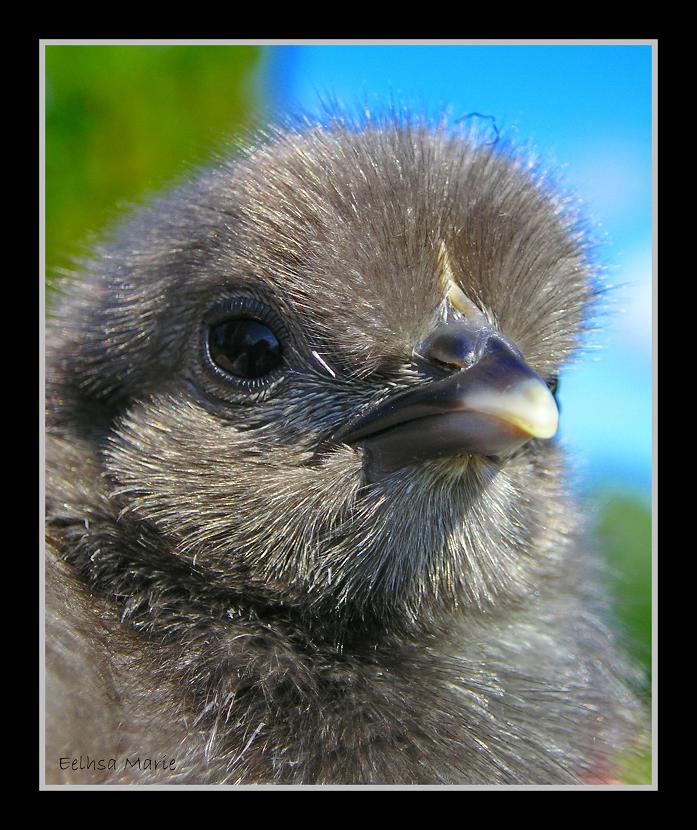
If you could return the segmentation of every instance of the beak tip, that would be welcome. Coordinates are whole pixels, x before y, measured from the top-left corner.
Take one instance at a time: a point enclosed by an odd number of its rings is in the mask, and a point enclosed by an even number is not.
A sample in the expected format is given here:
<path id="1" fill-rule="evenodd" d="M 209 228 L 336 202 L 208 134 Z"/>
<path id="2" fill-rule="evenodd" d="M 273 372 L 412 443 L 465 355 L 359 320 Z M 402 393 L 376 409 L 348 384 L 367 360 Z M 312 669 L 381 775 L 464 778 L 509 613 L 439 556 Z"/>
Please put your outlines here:
<path id="1" fill-rule="evenodd" d="M 471 406 L 483 413 L 489 414 L 513 425 L 532 438 L 550 439 L 557 433 L 559 421 L 559 412 L 555 399 L 545 383 L 536 376 L 519 381 L 502 393 L 489 391 L 470 402 Z"/>
<path id="2" fill-rule="evenodd" d="M 522 382 L 516 392 L 516 396 L 520 402 L 518 407 L 520 414 L 517 419 L 520 425 L 534 437 L 542 439 L 550 439 L 557 433 L 559 422 L 559 411 L 555 399 L 545 383 L 541 379 L 531 378 Z"/>

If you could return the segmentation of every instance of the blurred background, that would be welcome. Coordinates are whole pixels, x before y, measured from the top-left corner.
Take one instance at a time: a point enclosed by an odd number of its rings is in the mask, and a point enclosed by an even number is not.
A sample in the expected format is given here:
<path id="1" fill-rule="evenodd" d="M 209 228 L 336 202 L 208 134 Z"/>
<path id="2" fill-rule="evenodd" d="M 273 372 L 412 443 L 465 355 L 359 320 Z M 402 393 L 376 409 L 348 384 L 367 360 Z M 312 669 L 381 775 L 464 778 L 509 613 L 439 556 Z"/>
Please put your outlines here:
<path id="1" fill-rule="evenodd" d="M 305 111 L 322 117 L 322 102 L 330 100 L 347 107 L 376 109 L 392 100 L 437 114 L 446 108 L 453 120 L 474 112 L 493 117 L 501 132 L 539 156 L 583 202 L 586 217 L 592 222 L 609 292 L 584 356 L 562 375 L 560 395 L 563 412 L 560 437 L 570 451 L 577 490 L 612 568 L 612 586 L 622 630 L 641 670 L 641 691 L 648 699 L 651 667 L 652 202 L 651 47 L 639 45 L 459 46 L 219 46 L 117 46 L 49 45 L 45 47 L 46 153 L 46 270 L 48 306 L 55 285 L 92 238 L 123 212 L 124 205 L 166 185 L 193 165 L 204 162 L 228 138 L 276 113 Z M 627 782 L 650 780 L 649 754 L 625 773 Z"/>

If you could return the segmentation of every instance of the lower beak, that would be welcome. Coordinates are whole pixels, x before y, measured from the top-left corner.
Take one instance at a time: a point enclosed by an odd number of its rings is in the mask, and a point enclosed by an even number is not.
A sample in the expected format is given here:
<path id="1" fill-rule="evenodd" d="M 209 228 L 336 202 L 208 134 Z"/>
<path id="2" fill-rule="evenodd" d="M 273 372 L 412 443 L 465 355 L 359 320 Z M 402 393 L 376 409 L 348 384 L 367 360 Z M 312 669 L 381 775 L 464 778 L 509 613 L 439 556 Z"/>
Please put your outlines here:
<path id="1" fill-rule="evenodd" d="M 494 336 L 487 339 L 479 357 L 469 368 L 462 368 L 447 376 L 394 395 L 348 423 L 332 436 L 331 442 L 363 446 L 368 456 L 369 478 L 376 479 L 405 466 L 428 459 L 467 454 L 494 456 L 509 454 L 533 438 L 549 439 L 557 432 L 559 414 L 555 399 L 544 381 L 525 362 L 516 350 L 499 337 Z"/>

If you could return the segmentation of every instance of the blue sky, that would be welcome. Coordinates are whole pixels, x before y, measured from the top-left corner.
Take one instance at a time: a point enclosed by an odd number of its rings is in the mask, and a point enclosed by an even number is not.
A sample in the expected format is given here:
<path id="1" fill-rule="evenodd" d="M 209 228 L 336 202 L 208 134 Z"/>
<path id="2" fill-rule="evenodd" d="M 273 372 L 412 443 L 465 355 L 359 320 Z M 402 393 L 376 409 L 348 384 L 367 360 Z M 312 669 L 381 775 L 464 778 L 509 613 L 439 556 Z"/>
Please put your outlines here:
<path id="1" fill-rule="evenodd" d="M 652 221 L 651 115 L 651 48 L 647 46 L 361 46 L 273 46 L 266 79 L 267 100 L 282 110 L 319 112 L 321 99 L 330 97 L 351 108 L 363 103 L 375 107 L 393 98 L 435 113 L 448 106 L 455 118 L 473 112 L 494 116 L 499 127 L 524 146 L 530 147 L 558 172 L 584 202 L 586 214 L 594 223 L 601 242 L 600 257 L 606 268 L 606 282 L 611 285 L 608 308 L 589 352 L 562 376 L 561 397 L 562 407 L 561 438 L 569 447 L 582 483 L 590 485 L 620 485 L 648 495 L 651 477 Z"/>

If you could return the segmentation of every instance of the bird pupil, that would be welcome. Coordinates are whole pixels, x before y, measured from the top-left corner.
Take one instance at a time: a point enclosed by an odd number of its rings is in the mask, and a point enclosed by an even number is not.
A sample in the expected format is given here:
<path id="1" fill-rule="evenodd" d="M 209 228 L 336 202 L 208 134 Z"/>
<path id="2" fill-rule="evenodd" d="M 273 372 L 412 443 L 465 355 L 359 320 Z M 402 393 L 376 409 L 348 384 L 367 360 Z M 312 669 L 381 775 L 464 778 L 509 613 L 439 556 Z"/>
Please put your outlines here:
<path id="1" fill-rule="evenodd" d="M 209 350 L 211 358 L 218 367 L 229 374 L 243 378 L 252 379 L 264 376 L 280 364 L 282 355 L 280 342 L 272 330 L 265 324 L 253 319 L 231 319 L 212 327 L 209 331 Z"/>

